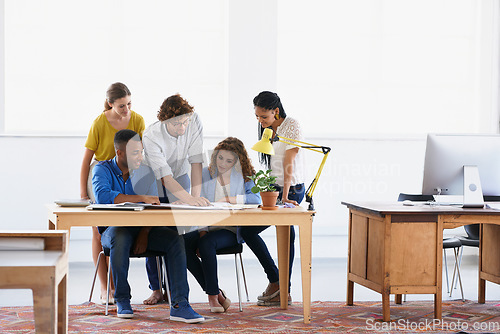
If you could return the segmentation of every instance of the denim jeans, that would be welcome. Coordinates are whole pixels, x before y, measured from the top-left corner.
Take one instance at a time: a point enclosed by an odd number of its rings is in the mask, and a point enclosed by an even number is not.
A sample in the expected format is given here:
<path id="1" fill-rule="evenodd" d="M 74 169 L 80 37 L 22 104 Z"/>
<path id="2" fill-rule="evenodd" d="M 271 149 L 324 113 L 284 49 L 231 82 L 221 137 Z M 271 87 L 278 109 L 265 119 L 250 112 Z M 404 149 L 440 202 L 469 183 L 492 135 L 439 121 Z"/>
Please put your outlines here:
<path id="1" fill-rule="evenodd" d="M 186 261 L 184 247 L 184 240 L 173 230 L 166 227 L 153 227 L 149 233 L 148 240 L 147 250 L 167 252 L 167 268 L 171 281 L 171 292 L 172 300 L 171 302 L 173 306 L 182 301 L 188 301 L 189 288 L 187 281 Z M 117 301 L 131 299 L 130 288 L 128 281 L 128 273 L 130 261 L 129 255 L 141 228 L 142 227 L 109 227 L 101 234 L 101 242 L 103 247 L 110 249 L 110 265 L 113 275 L 113 280 L 115 287 L 115 294 L 114 296 Z"/>
<path id="2" fill-rule="evenodd" d="M 244 226 L 240 228 L 240 235 L 258 259 L 264 270 L 270 283 L 274 283 L 279 281 L 279 271 L 274 261 L 271 256 L 265 243 L 262 239 L 259 234 L 270 226 Z M 294 227 L 290 225 L 290 246 L 289 269 L 289 285 L 288 289 L 290 292 L 292 269 L 295 249 L 294 248 L 295 234 Z M 303 184 L 299 184 L 291 188 L 289 192 L 288 199 L 297 201 L 300 204 L 304 197 L 305 189 Z M 282 190 L 280 186 L 275 185 L 275 187 L 279 193 L 279 200 L 282 196 Z"/>
<path id="3" fill-rule="evenodd" d="M 219 290 L 217 272 L 217 263 L 216 250 L 224 248 L 234 246 L 238 244 L 236 234 L 226 229 L 220 229 L 218 230 L 210 231 L 201 238 L 198 231 L 191 232 L 184 235 L 187 266 L 188 269 L 198 282 L 204 291 L 209 295 L 219 295 Z M 199 249 L 201 260 L 196 253 L 196 249 Z"/>
<path id="4" fill-rule="evenodd" d="M 156 257 L 147 257 L 146 260 L 146 269 L 148 277 L 149 283 L 149 288 L 154 291 L 160 289 L 158 278 L 158 273 Z M 178 199 L 172 194 L 161 184 L 161 180 L 158 180 L 158 185 L 160 200 L 160 202 L 165 203 L 169 203 L 173 202 Z M 184 174 L 175 179 L 185 190 L 189 192 L 190 186 L 190 179 L 188 175 Z M 165 259 L 166 264 L 169 259 Z M 170 284 L 170 278 L 169 281 Z"/>

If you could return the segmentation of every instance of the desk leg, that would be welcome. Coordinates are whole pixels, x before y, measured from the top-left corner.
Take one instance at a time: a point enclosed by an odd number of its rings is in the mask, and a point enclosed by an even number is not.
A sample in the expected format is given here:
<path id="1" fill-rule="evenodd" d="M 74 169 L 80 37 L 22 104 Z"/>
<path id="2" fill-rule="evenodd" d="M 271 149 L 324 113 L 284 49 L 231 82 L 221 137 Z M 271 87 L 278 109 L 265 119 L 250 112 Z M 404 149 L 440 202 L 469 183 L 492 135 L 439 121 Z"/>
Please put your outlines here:
<path id="1" fill-rule="evenodd" d="M 354 282 L 348 279 L 347 284 L 347 304 L 348 306 L 352 306 L 353 305 L 354 289 Z"/>
<path id="2" fill-rule="evenodd" d="M 55 282 L 50 286 L 46 286 L 40 285 L 33 289 L 34 319 L 35 317 L 35 331 L 38 333 L 56 333 L 57 327 L 56 295 L 57 291 L 55 286 Z"/>
<path id="3" fill-rule="evenodd" d="M 481 278 L 481 272 L 483 268 L 482 264 L 483 256 L 483 230 L 484 226 L 482 223 L 480 226 L 480 236 L 479 251 L 479 255 L 478 276 L 478 303 L 483 304 L 485 303 L 485 296 L 486 282 L 485 280 Z"/>
<path id="4" fill-rule="evenodd" d="M 486 281 L 483 279 L 479 278 L 478 287 L 478 303 L 483 304 L 485 303 L 485 295 Z"/>
<path id="5" fill-rule="evenodd" d="M 435 306 L 434 315 L 434 319 L 439 319 L 439 321 L 442 317 L 442 293 L 440 293 L 434 295 L 434 302 Z"/>
<path id="6" fill-rule="evenodd" d="M 385 322 L 389 322 L 390 320 L 390 293 L 387 291 L 383 291 L 382 294 L 382 301 L 383 317 L 383 321 Z"/>
<path id="7" fill-rule="evenodd" d="M 68 327 L 68 316 L 67 293 L 67 273 L 61 280 L 58 286 L 58 301 L 57 305 L 58 319 L 58 333 L 60 334 L 67 333 Z"/>
<path id="8" fill-rule="evenodd" d="M 354 282 L 349 279 L 349 275 L 351 271 L 351 253 L 352 231 L 353 226 L 352 219 L 352 212 L 350 208 L 349 213 L 349 219 L 348 240 L 348 250 L 347 273 L 347 292 L 346 303 L 349 307 L 353 305 L 354 290 Z"/>
<path id="9" fill-rule="evenodd" d="M 443 259 L 443 217 L 439 216 L 437 221 L 436 230 L 436 289 L 436 293 L 434 296 L 434 319 L 442 319 L 442 287 Z"/>
<path id="10" fill-rule="evenodd" d="M 50 219 L 48 222 L 48 229 L 51 230 L 55 230 L 56 228 L 55 229 L 55 225 Z"/>
<path id="11" fill-rule="evenodd" d="M 312 223 L 307 222 L 307 224 L 303 224 L 299 226 L 301 264 L 302 284 L 303 309 L 304 315 L 304 323 L 308 324 L 311 320 L 311 267 L 312 239 Z"/>
<path id="12" fill-rule="evenodd" d="M 276 226 L 278 257 L 279 280 L 280 290 L 280 301 L 281 309 L 288 309 L 288 297 L 289 275 L 289 257 L 290 235 L 290 226 Z"/>
<path id="13" fill-rule="evenodd" d="M 395 303 L 398 304 L 402 304 L 402 294 L 396 294 L 395 297 Z"/>

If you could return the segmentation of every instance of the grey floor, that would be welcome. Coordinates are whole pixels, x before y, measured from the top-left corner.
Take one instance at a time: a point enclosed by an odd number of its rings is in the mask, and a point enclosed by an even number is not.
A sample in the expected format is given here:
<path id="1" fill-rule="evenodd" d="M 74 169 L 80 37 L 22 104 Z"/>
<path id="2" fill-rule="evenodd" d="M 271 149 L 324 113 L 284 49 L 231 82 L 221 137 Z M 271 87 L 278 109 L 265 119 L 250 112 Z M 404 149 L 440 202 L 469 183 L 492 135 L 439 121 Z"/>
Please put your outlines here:
<path id="1" fill-rule="evenodd" d="M 345 236 L 324 236 L 315 238 L 313 245 L 312 276 L 312 300 L 331 301 L 345 301 L 346 295 L 347 241 Z M 68 304 L 75 305 L 88 301 L 93 275 L 94 267 L 89 256 L 87 261 L 81 261 L 81 253 L 90 254 L 89 241 L 77 241 L 70 242 L 69 286 L 68 291 Z M 461 269 L 463 286 L 465 298 L 471 300 L 477 300 L 478 262 L 478 250 L 474 248 L 465 248 Z M 257 296 L 267 287 L 267 279 L 261 267 L 249 249 L 245 247 L 244 254 L 244 264 L 249 293 L 250 301 L 255 303 Z M 132 259 L 129 275 L 129 282 L 132 288 L 132 303 L 137 304 L 150 295 L 144 263 L 144 259 Z M 227 255 L 218 257 L 219 267 L 219 285 L 234 303 L 238 300 L 233 256 Z M 0 290 L 0 306 L 15 306 L 32 305 L 32 295 L 30 290 Z M 301 286 L 300 258 L 296 257 L 292 278 L 292 300 L 297 301 L 302 301 Z M 188 274 L 191 303 L 207 302 L 206 296 L 192 276 Z M 361 301 L 365 300 L 378 301 L 382 300 L 380 294 L 355 284 L 355 301 Z M 491 283 L 487 283 L 486 296 L 488 300 L 500 300 L 500 289 L 498 285 Z M 443 300 L 454 299 L 460 298 L 460 288 L 454 290 L 452 298 L 446 295 L 445 275 L 443 272 Z M 408 295 L 406 300 L 432 300 L 434 295 Z M 267 241 L 270 249 L 276 249 L 271 236 Z M 452 253 L 448 251 L 448 267 L 452 268 Z M 98 302 L 99 295 L 98 289 L 94 294 L 93 302 Z"/>

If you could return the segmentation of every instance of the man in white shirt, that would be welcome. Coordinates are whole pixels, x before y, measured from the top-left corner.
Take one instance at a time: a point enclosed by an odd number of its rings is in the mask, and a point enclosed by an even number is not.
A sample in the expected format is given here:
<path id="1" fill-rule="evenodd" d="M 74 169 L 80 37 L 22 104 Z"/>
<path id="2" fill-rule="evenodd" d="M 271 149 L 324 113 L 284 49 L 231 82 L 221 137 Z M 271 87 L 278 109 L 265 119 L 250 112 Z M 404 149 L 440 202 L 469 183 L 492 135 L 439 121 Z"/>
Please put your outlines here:
<path id="1" fill-rule="evenodd" d="M 201 195 L 203 152 L 203 128 L 199 117 L 194 111 L 192 106 L 178 94 L 166 98 L 162 104 L 158 113 L 158 121 L 150 125 L 143 133 L 143 140 L 146 162 L 153 170 L 157 179 L 162 183 L 158 187 L 161 202 L 174 202 L 178 200 L 193 206 L 207 206 L 211 203 Z M 150 287 L 153 292 L 149 298 L 144 300 L 144 304 L 156 304 L 164 299 L 158 280 L 156 257 L 146 259 L 147 270 L 150 281 Z"/>
<path id="2" fill-rule="evenodd" d="M 200 197 L 202 178 L 203 148 L 203 128 L 199 116 L 195 113 L 192 106 L 178 94 L 165 99 L 158 113 L 158 121 L 152 124 L 144 131 L 143 142 L 147 162 L 166 190 L 169 203 L 178 199 L 187 204 L 198 206 L 206 206 L 210 203 L 207 199 Z M 189 181 L 188 173 L 191 166 L 191 177 Z M 187 191 L 191 188 L 191 194 Z"/>

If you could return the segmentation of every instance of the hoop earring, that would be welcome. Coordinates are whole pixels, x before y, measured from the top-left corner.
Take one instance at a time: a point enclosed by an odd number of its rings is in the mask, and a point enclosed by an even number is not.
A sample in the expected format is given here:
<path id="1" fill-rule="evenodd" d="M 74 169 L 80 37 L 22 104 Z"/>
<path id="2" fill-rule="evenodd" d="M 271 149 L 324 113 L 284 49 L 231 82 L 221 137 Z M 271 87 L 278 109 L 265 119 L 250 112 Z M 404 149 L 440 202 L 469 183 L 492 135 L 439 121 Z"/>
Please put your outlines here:
<path id="1" fill-rule="evenodd" d="M 280 117 L 279 114 L 276 114 L 275 117 L 276 120 L 279 120 Z"/>

